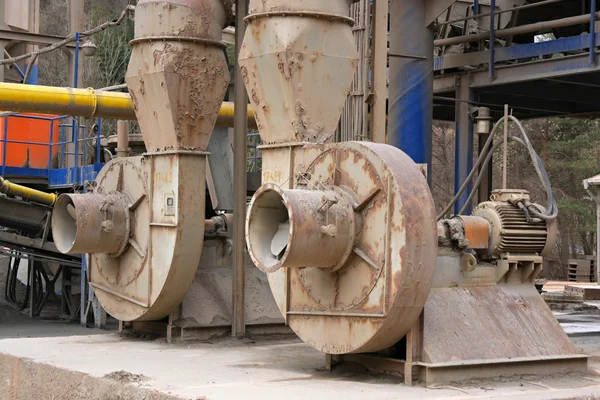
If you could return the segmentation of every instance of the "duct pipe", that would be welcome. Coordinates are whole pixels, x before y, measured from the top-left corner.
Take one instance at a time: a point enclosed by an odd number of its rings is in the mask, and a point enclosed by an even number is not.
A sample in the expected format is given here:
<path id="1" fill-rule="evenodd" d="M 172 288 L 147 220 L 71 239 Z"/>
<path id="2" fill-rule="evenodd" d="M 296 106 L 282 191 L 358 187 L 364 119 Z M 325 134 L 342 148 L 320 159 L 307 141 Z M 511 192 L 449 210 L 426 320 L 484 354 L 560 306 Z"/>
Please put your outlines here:
<path id="1" fill-rule="evenodd" d="M 122 254 L 128 244 L 128 239 L 130 235 L 130 221 L 127 197 L 122 194 L 117 193 L 109 195 L 91 194 L 82 195 L 70 194 L 61 195 L 56 203 L 54 210 L 52 225 L 54 232 L 54 243 L 60 252 L 66 254 L 91 253 L 105 253 L 115 256 Z"/>
<path id="2" fill-rule="evenodd" d="M 129 146 L 129 125 L 128 121 L 120 120 L 117 123 L 117 147 L 116 151 L 117 157 L 128 157 L 130 149 Z"/>
<path id="3" fill-rule="evenodd" d="M 420 0 L 391 1 L 390 8 L 390 69 L 388 139 L 389 143 L 401 149 L 417 163 L 428 165 L 428 176 L 430 176 L 432 144 L 433 98 L 433 32 L 425 25 L 427 2 Z"/>
<path id="4" fill-rule="evenodd" d="M 135 110 L 129 93 L 103 91 L 91 89 L 62 88 L 45 86 L 4 83 L 0 83 L 0 109 L 5 111 L 68 115 L 90 118 L 109 118 L 127 120 L 136 120 Z M 217 127 L 232 127 L 234 116 L 234 104 L 230 102 L 223 102 L 221 106 L 216 124 Z M 250 129 L 258 129 L 254 116 L 254 111 L 249 105 L 248 110 L 248 125 Z"/>
<path id="5" fill-rule="evenodd" d="M 2 193 L 11 196 L 20 197 L 26 200 L 45 205 L 50 206 L 54 205 L 57 196 L 52 193 L 47 193 L 33 189 L 20 185 L 12 183 L 4 178 L 0 177 L 0 193 Z"/>
<path id="6" fill-rule="evenodd" d="M 582 15 L 554 20 L 535 23 L 495 31 L 495 38 L 503 38 L 515 36 L 558 28 L 566 27 L 590 22 L 591 18 L 591 14 Z M 460 36 L 444 39 L 439 39 L 434 42 L 434 46 L 437 47 L 455 45 L 489 39 L 490 37 L 490 31 L 470 35 Z M 600 19 L 600 13 L 596 13 L 595 17 Z"/>
<path id="7" fill-rule="evenodd" d="M 257 191 L 249 208 L 247 222 L 248 250 L 257 267 L 263 272 L 272 273 L 282 268 L 298 268 L 315 267 L 335 271 L 341 268 L 347 261 L 355 243 L 355 214 L 349 198 L 345 198 L 334 191 L 304 190 L 295 189 L 289 190 L 281 189 L 278 185 L 267 184 Z M 313 251 L 316 249 L 326 249 L 326 251 Z"/>
<path id="8" fill-rule="evenodd" d="M 479 140 L 478 154 L 482 154 L 490 149 L 491 145 L 486 149 L 485 145 L 491 131 L 491 122 L 492 118 L 490 109 L 486 107 L 479 107 L 476 119 L 476 130 Z M 493 162 L 491 159 L 485 172 L 484 172 L 487 176 L 483 178 L 478 188 L 478 203 L 482 203 L 488 201 L 491 193 L 493 178 Z M 479 170 L 481 174 L 484 167 L 482 165 Z"/>

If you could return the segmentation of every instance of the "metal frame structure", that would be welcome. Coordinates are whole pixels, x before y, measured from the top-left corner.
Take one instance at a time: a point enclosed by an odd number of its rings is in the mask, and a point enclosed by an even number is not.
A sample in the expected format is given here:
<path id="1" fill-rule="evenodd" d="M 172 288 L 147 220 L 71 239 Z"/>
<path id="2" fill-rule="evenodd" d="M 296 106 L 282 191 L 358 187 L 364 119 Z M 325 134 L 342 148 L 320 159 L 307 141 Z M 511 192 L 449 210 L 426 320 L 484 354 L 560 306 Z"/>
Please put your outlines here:
<path id="1" fill-rule="evenodd" d="M 101 120 L 98 118 L 98 130 L 95 137 L 86 138 L 82 133 L 86 126 L 80 126 L 78 118 L 72 118 L 72 123 L 59 124 L 59 132 L 54 132 L 54 122 L 64 120 L 67 116 L 46 117 L 17 114 L 12 114 L 4 117 L 3 155 L 0 167 L 2 177 L 15 176 L 18 180 L 33 181 L 45 184 L 47 189 L 65 189 L 83 185 L 87 181 L 93 181 L 103 165 L 100 159 Z M 71 86 L 76 87 L 83 85 L 83 63 L 81 58 L 79 32 L 84 30 L 84 0 L 70 0 L 68 4 L 69 14 L 69 28 L 72 33 L 76 33 L 76 42 L 67 44 L 66 48 L 69 54 L 69 76 L 72 77 Z M 7 147 L 12 143 L 47 146 L 49 157 L 47 168 L 41 169 L 6 166 Z M 50 126 L 50 139 L 48 143 L 15 141 L 8 138 L 9 118 L 25 118 L 48 121 Z M 2 239 L 6 245 L 17 246 L 27 250 L 35 265 L 38 256 L 47 259 L 51 253 L 58 252 L 54 246 L 42 239 L 34 239 L 2 232 L 6 237 Z M 29 32 L 23 32 L 6 29 L 0 29 L 0 40 L 23 42 L 33 45 L 52 45 L 65 39 L 61 37 Z M 74 266 L 81 267 L 81 285 L 82 301 L 80 307 L 82 323 L 87 315 L 86 298 L 86 284 L 85 280 L 86 268 L 84 257 L 83 262 L 67 262 L 67 270 Z M 86 156 L 80 145 L 89 141 L 96 141 L 95 161 L 88 165 L 79 159 Z M 95 309 L 96 325 L 100 327 L 106 326 L 106 313 L 99 307 Z M 53 168 L 52 163 L 53 154 L 58 145 L 60 156 L 59 168 Z M 49 297 L 48 291 L 36 310 L 32 305 L 30 315 L 39 314 L 39 309 Z M 52 283 L 63 272 L 63 268 L 51 279 L 41 273 L 47 284 Z M 67 165 L 66 158 L 71 155 L 74 161 L 72 166 Z M 24 79 L 26 74 L 15 64 L 20 76 Z M 66 140 L 68 128 L 71 132 L 71 140 Z M 5 1 L 0 1 L 3 14 Z M 53 141 L 58 133 L 60 136 L 58 142 Z M 93 298 L 93 291 L 90 287 L 89 296 Z M 73 310 L 74 304 L 68 304 L 69 309 Z M 65 262 L 62 258 L 61 263 Z"/>
<path id="2" fill-rule="evenodd" d="M 2 177 L 13 176 L 18 177 L 17 180 L 27 180 L 34 178 L 46 180 L 48 189 L 55 189 L 76 186 L 82 186 L 84 182 L 93 180 L 103 165 L 100 161 L 100 145 L 96 147 L 95 161 L 91 164 L 80 164 L 80 159 L 86 155 L 79 148 L 79 144 L 93 140 L 100 144 L 101 132 L 100 123 L 96 137 L 86 138 L 81 138 L 81 131 L 85 130 L 85 126 L 79 126 L 75 120 L 70 124 L 59 124 L 59 132 L 54 132 L 54 121 L 60 121 L 70 117 L 66 116 L 48 117 L 15 114 L 4 117 L 3 150 L 2 162 L 0 168 Z M 48 147 L 49 160 L 47 168 L 42 169 L 6 166 L 7 148 L 11 143 L 41 146 Z M 22 118 L 49 122 L 50 128 L 50 139 L 48 143 L 41 142 L 10 140 L 8 131 L 10 118 Z M 60 159 L 59 168 L 52 168 L 52 155 L 58 146 Z M 66 167 L 65 158 L 70 155 L 74 157 L 74 167 Z M 66 148 L 67 143 L 75 145 L 75 152 L 69 152 Z M 66 132 L 70 128 L 72 137 L 67 141 Z M 56 134 L 60 135 L 58 142 L 53 142 Z"/>
<path id="3" fill-rule="evenodd" d="M 600 110 L 593 99 L 593 89 L 600 88 L 597 60 L 597 45 L 600 33 L 596 30 L 597 12 L 597 0 L 590 0 L 590 12 L 586 14 L 555 19 L 526 25 L 497 29 L 495 17 L 504 13 L 561 3 L 565 0 L 548 0 L 501 10 L 497 9 L 495 0 L 489 2 L 490 12 L 480 12 L 480 1 L 474 0 L 473 14 L 452 21 L 439 19 L 438 24 L 443 25 L 463 21 L 490 18 L 489 30 L 472 35 L 435 40 L 434 45 L 439 46 L 483 40 L 497 45 L 490 45 L 489 49 L 461 54 L 442 55 L 434 60 L 434 118 L 444 120 L 454 120 L 456 125 L 456 141 L 455 158 L 456 162 L 455 191 L 461 186 L 470 170 L 473 160 L 473 110 L 480 106 L 489 107 L 496 118 L 501 115 L 505 104 L 510 104 L 514 114 L 521 118 L 575 115 L 596 113 Z M 566 27 L 582 23 L 589 24 L 589 32 L 579 35 L 526 44 L 512 44 L 510 38 L 516 35 L 529 34 L 558 27 Z M 500 47 L 496 41 L 501 38 L 508 39 L 505 47 Z M 487 182 L 479 189 L 487 194 L 491 189 Z M 467 198 L 463 196 L 457 204 L 457 209 L 461 208 Z M 561 57 L 550 57 L 556 54 L 565 54 Z"/>

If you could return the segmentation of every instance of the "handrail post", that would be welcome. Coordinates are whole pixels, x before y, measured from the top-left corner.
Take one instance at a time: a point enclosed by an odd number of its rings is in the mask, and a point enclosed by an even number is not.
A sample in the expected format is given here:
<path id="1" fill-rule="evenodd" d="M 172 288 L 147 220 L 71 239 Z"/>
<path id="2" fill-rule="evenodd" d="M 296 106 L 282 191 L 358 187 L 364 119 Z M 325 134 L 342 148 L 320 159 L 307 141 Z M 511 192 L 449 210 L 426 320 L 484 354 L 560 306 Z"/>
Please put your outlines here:
<path id="1" fill-rule="evenodd" d="M 50 181 L 51 170 L 52 168 L 53 148 L 54 124 L 54 119 L 50 119 L 50 127 L 49 148 L 49 155 L 47 177 L 48 181 Z"/>
<path id="2" fill-rule="evenodd" d="M 100 163 L 101 151 L 101 130 L 102 122 L 101 118 L 97 118 L 97 133 L 96 144 L 97 142 L 96 151 L 96 163 L 98 164 Z"/>
<path id="3" fill-rule="evenodd" d="M 7 143 L 8 127 L 8 123 L 9 121 L 8 116 L 4 118 L 5 123 L 4 124 L 3 148 L 3 154 L 2 173 L 2 177 L 6 177 L 6 168 L 7 160 L 6 162 L 7 152 Z"/>

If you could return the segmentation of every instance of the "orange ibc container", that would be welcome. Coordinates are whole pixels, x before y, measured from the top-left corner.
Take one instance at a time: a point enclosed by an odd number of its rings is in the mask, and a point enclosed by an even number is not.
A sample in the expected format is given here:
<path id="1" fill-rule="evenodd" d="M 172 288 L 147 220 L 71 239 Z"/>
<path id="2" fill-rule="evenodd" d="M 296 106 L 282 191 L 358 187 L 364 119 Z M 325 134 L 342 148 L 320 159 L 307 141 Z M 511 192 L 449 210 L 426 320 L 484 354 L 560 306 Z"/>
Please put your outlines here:
<path id="1" fill-rule="evenodd" d="M 43 169 L 48 167 L 49 159 L 51 128 L 53 124 L 52 137 L 52 142 L 56 144 L 59 140 L 59 120 L 52 121 L 44 119 L 37 119 L 27 118 L 24 116 L 31 116 L 51 119 L 57 116 L 51 115 L 47 115 L 28 113 L 18 117 L 0 118 L 0 167 L 5 162 L 4 157 L 4 136 L 6 131 L 8 142 L 6 146 L 6 166 Z M 53 146 L 52 151 L 53 157 L 58 150 L 58 146 Z M 8 118 L 8 126 L 6 130 L 4 129 Z M 17 141 L 22 143 L 12 143 L 9 141 Z M 29 143 L 44 143 L 42 144 L 27 144 Z"/>

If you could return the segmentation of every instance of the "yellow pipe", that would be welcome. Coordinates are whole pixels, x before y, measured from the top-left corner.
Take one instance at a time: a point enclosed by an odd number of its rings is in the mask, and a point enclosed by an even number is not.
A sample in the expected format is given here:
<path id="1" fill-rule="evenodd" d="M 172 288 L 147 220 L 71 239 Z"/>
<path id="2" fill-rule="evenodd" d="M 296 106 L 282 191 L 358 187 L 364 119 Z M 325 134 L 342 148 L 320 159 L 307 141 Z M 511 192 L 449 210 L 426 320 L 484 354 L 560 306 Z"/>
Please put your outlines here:
<path id="1" fill-rule="evenodd" d="M 79 116 L 89 118 L 105 118 L 127 120 L 136 120 L 135 112 L 131 98 L 128 93 L 99 91 L 91 88 L 87 89 L 62 88 L 46 86 L 0 83 L 0 110 L 4 111 Z M 234 111 L 234 106 L 232 102 L 223 102 L 216 125 L 220 127 L 233 127 Z M 248 123 L 250 129 L 257 129 L 253 108 L 248 106 Z"/>
<path id="2" fill-rule="evenodd" d="M 0 176 L 0 193 L 3 193 L 12 196 L 20 197 L 27 200 L 41 204 L 49 206 L 53 206 L 56 200 L 57 196 L 52 193 L 47 193 L 33 189 L 20 185 L 12 183 L 5 179 Z"/>

